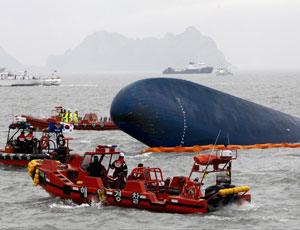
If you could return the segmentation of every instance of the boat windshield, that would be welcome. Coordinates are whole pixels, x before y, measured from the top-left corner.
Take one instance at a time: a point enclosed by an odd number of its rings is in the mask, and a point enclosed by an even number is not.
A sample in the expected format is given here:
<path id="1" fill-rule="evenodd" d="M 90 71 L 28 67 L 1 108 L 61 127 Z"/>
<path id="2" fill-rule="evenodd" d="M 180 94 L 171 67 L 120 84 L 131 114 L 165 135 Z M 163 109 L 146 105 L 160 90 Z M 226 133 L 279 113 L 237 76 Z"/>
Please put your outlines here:
<path id="1" fill-rule="evenodd" d="M 86 171 L 86 170 L 88 166 L 91 161 L 91 156 L 92 155 L 88 154 L 84 156 L 84 158 L 81 163 L 80 168 L 81 168 Z"/>
<path id="2" fill-rule="evenodd" d="M 115 160 L 117 160 L 119 155 L 117 154 L 96 154 L 90 155 L 92 154 L 86 154 L 84 157 L 80 166 L 82 169 L 86 171 L 88 166 L 92 161 L 93 163 L 93 159 L 96 155 L 98 157 L 99 161 L 104 167 L 108 169 L 109 168 L 109 164 Z M 111 159 L 112 156 L 112 161 Z"/>

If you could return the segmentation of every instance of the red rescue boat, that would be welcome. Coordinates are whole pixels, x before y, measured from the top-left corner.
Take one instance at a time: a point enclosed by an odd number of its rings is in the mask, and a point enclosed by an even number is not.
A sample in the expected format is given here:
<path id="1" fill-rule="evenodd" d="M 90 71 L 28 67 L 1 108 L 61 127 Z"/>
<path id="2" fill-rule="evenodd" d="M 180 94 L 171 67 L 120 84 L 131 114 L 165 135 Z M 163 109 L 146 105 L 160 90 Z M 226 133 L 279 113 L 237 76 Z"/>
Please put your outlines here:
<path id="1" fill-rule="evenodd" d="M 71 163 L 61 164 L 54 160 L 33 161 L 29 163 L 28 170 L 30 175 L 34 181 L 35 185 L 39 185 L 52 195 L 57 196 L 63 199 L 70 199 L 77 203 L 91 203 L 93 200 L 97 202 L 106 198 L 106 204 L 118 206 L 130 207 L 162 212 L 189 213 L 206 213 L 217 209 L 230 203 L 237 203 L 250 202 L 249 186 L 237 187 L 231 184 L 231 162 L 237 158 L 237 154 L 236 150 L 218 150 L 215 155 L 209 154 L 198 155 L 194 157 L 194 164 L 188 177 L 180 176 L 164 179 L 160 168 L 140 167 L 133 169 L 128 179 L 124 177 L 115 178 L 109 174 L 109 170 L 114 158 L 119 152 L 115 151 L 115 146 L 107 146 L 99 145 L 97 149 L 93 152 L 86 152 L 83 157 L 79 156 L 75 157 Z M 97 155 L 101 163 L 105 168 L 105 173 L 97 177 L 88 175 L 87 169 L 92 160 Z M 206 175 L 216 173 L 216 184 L 209 186 L 203 191 L 203 183 Z"/>
<path id="2" fill-rule="evenodd" d="M 188 177 L 178 176 L 164 180 L 161 169 L 159 168 L 140 167 L 134 169 L 129 177 L 124 189 L 106 189 L 106 199 L 111 205 L 122 206 L 144 209 L 161 212 L 190 213 L 206 213 L 217 209 L 230 203 L 241 203 L 245 201 L 250 202 L 251 198 L 250 194 L 246 194 L 249 190 L 249 186 L 237 187 L 231 184 L 231 163 L 237 156 L 236 150 L 217 150 L 216 155 L 206 154 L 198 155 L 194 157 L 194 164 Z M 216 173 L 216 184 L 208 187 L 203 191 L 203 184 L 205 176 L 212 173 Z M 201 177 L 194 177 L 194 173 Z"/>
<path id="3" fill-rule="evenodd" d="M 72 122 L 68 122 L 62 121 L 65 123 L 71 124 L 76 130 L 93 130 L 97 131 L 112 130 L 118 130 L 118 128 L 113 122 L 110 117 L 101 117 L 99 120 L 96 113 L 89 113 L 84 115 L 84 117 L 80 117 L 78 118 L 78 122 L 70 121 Z M 55 109 L 51 111 L 51 117 L 49 118 L 38 118 L 22 114 L 21 117 L 25 118 L 27 123 L 28 123 L 32 126 L 37 128 L 38 129 L 43 130 L 49 127 L 49 122 L 55 123 L 58 124 L 62 122 L 60 117 L 59 114 L 63 107 L 55 107 Z"/>
<path id="4" fill-rule="evenodd" d="M 17 122 L 10 124 L 7 137 L 7 141 L 4 149 L 0 150 L 0 163 L 5 165 L 22 166 L 27 166 L 30 161 L 36 159 L 45 159 L 50 158 L 60 160 L 61 162 L 65 162 L 66 156 L 66 150 L 64 138 L 62 133 L 57 133 L 45 132 L 38 134 L 37 130 L 33 127 L 28 125 L 23 122 Z"/>

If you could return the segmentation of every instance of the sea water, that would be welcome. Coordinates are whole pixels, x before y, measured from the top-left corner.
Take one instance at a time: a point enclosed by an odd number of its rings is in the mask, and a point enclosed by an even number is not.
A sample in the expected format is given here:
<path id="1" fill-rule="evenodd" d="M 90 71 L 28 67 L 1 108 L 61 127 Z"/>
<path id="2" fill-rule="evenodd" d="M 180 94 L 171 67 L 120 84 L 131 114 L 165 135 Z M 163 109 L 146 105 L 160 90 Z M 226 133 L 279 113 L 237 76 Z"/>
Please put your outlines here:
<path id="1" fill-rule="evenodd" d="M 271 149 L 255 149 L 238 151 L 238 159 L 232 163 L 232 183 L 238 186 L 250 185 L 250 192 L 252 196 L 252 202 L 241 206 L 233 205 L 225 207 L 219 211 L 207 214 L 181 214 L 159 213 L 136 209 L 104 206 L 100 203 L 79 205 L 52 197 L 39 186 L 35 187 L 25 168 L 18 168 L 0 165 L 0 229 L 293 229 L 300 228 L 300 198 L 300 150 L 291 148 L 275 148 Z M 7 136 L 8 126 L 15 114 L 24 114 L 49 118 L 51 109 L 57 106 L 79 110 L 79 115 L 86 113 L 95 113 L 99 116 L 109 116 L 110 105 L 117 92 L 127 85 L 137 80 L 152 77 L 163 77 L 159 72 L 139 73 L 118 73 L 80 74 L 61 74 L 62 80 L 60 87 L 0 87 L 0 148 L 4 148 Z M 300 117 L 300 71 L 241 71 L 228 76 L 217 76 L 213 74 L 193 75 L 171 75 L 165 76 L 186 79 L 289 114 Z M 146 146 L 121 131 L 75 131 L 70 136 L 74 137 L 70 144 L 73 151 L 82 155 L 87 151 L 93 151 L 98 144 L 117 144 L 119 149 L 125 152 L 125 158 L 130 171 L 140 163 L 146 166 L 161 167 L 164 178 L 182 175 L 187 176 L 193 164 L 193 156 L 200 153 L 140 153 Z M 212 185 L 212 182 L 206 182 L 204 186 Z"/>

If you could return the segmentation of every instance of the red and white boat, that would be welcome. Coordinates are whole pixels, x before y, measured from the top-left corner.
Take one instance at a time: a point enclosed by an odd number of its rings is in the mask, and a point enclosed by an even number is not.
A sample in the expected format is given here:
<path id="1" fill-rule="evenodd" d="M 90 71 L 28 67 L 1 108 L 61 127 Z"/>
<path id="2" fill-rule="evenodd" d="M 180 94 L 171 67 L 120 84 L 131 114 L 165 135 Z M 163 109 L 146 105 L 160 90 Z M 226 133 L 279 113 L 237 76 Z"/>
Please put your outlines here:
<path id="1" fill-rule="evenodd" d="M 78 122 L 69 122 L 67 123 L 71 125 L 77 130 L 93 130 L 97 131 L 112 130 L 117 130 L 119 129 L 113 122 L 110 117 L 100 117 L 100 119 L 98 119 L 97 114 L 93 113 L 89 113 L 84 115 L 84 117 L 79 117 L 79 118 Z M 60 111 L 64 108 L 60 106 L 59 107 L 55 107 L 51 112 L 51 117 L 49 118 L 38 118 L 22 114 L 21 117 L 25 118 L 27 123 L 36 128 L 42 130 L 47 129 L 49 126 L 49 122 L 55 123 L 57 124 L 61 123 L 61 119 L 59 115 Z"/>
<path id="2" fill-rule="evenodd" d="M 89 203 L 93 200 L 97 202 L 106 198 L 106 204 L 151 210 L 161 212 L 190 213 L 206 213 L 217 209 L 230 203 L 237 203 L 250 202 L 251 198 L 248 186 L 237 187 L 231 184 L 231 162 L 237 158 L 237 154 L 236 150 L 219 150 L 214 154 L 202 154 L 194 157 L 194 163 L 189 176 L 175 176 L 171 178 L 164 179 L 160 168 L 140 167 L 133 169 L 125 184 L 119 183 L 125 180 L 118 181 L 110 175 L 110 167 L 114 157 L 120 152 L 116 152 L 114 146 L 105 146 L 99 145 L 97 149 L 93 152 L 86 152 L 83 157 L 75 157 L 71 164 L 62 164 L 58 163 L 54 160 L 32 161 L 29 165 L 28 170 L 36 185 L 38 184 L 51 194 L 66 199 L 70 199 L 77 203 Z M 93 177 L 88 175 L 87 168 L 96 154 L 100 159 L 100 163 L 107 169 L 102 177 Z M 216 183 L 203 189 L 203 183 L 206 176 L 214 173 L 216 176 Z"/>
<path id="3" fill-rule="evenodd" d="M 10 124 L 8 132 L 7 141 L 4 149 L 0 149 L 0 163 L 5 165 L 22 166 L 27 166 L 30 161 L 36 159 L 45 159 L 50 158 L 58 160 L 65 163 L 66 157 L 66 150 L 64 138 L 62 133 L 40 132 L 36 132 L 37 130 L 33 127 L 28 125 L 23 122 L 17 122 Z M 32 133 L 32 137 L 31 140 L 27 140 L 26 136 L 30 133 Z"/>

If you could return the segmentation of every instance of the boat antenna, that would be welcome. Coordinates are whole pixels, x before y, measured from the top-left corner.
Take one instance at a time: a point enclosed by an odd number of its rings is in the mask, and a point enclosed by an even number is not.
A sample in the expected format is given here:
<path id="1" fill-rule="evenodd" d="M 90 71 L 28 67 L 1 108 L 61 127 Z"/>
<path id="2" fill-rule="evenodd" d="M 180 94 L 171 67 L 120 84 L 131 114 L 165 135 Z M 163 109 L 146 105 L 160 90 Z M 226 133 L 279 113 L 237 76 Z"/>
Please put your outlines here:
<path id="1" fill-rule="evenodd" d="M 14 105 L 12 103 L 11 108 L 11 112 L 12 116 L 11 114 L 12 119 L 12 123 L 14 121 L 14 117 L 13 108 Z"/>
<path id="2" fill-rule="evenodd" d="M 227 132 L 227 133 L 228 144 L 226 145 L 230 145 L 230 143 L 229 132 Z"/>
<path id="3" fill-rule="evenodd" d="M 201 186 L 203 182 L 203 181 L 207 174 L 208 164 L 209 160 L 210 161 L 212 153 L 214 150 L 220 135 L 221 131 L 221 128 L 219 131 L 213 147 L 211 151 L 211 154 L 209 154 L 209 158 L 207 162 L 206 166 L 203 172 L 203 177 L 202 175 L 201 181 L 199 185 L 199 190 Z"/>
<path id="4" fill-rule="evenodd" d="M 214 150 L 220 135 L 221 131 L 221 128 L 219 131 L 216 139 L 212 149 L 211 152 L 213 152 L 213 150 Z"/>

